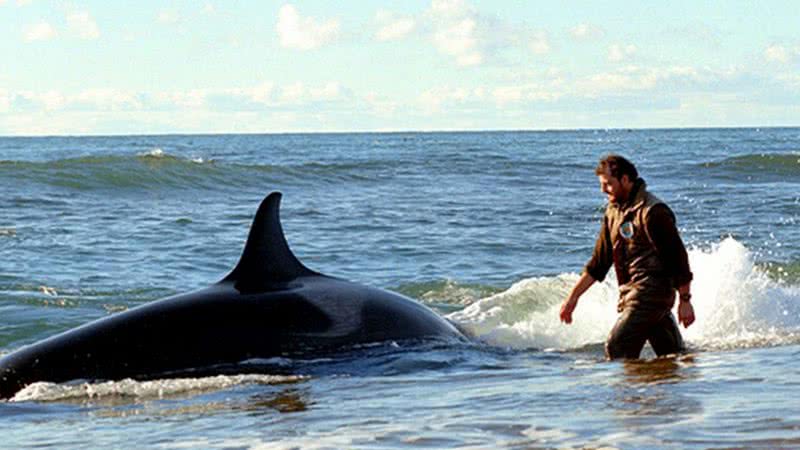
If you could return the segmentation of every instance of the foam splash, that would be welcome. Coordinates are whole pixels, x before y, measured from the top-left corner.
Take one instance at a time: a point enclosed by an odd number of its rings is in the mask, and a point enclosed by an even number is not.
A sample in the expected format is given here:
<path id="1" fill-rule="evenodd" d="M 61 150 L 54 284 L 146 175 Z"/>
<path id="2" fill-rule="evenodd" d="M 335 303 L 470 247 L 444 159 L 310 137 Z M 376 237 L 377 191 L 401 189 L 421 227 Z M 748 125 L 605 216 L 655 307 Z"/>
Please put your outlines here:
<path id="1" fill-rule="evenodd" d="M 697 318 L 697 323 L 684 332 L 686 339 L 702 347 L 715 348 L 737 348 L 779 345 L 800 342 L 800 286 L 784 284 L 769 277 L 766 270 L 756 265 L 752 253 L 743 245 L 732 238 L 727 238 L 707 251 L 691 251 L 690 263 L 695 276 L 693 287 L 693 302 Z"/>
<path id="2" fill-rule="evenodd" d="M 207 159 L 200 156 L 182 157 L 173 155 L 164 151 L 161 147 L 156 147 L 148 151 L 140 153 L 137 156 L 146 160 L 154 161 L 159 160 L 164 160 L 185 161 L 200 165 L 207 164 L 211 164 L 216 161 L 213 159 Z"/>
<path id="3" fill-rule="evenodd" d="M 55 288 L 49 287 L 43 285 L 39 287 L 40 292 L 48 296 L 53 296 L 53 297 L 58 295 L 58 293 Z"/>
<path id="4" fill-rule="evenodd" d="M 243 374 L 230 376 L 224 375 L 196 378 L 163 379 L 148 381 L 137 381 L 128 379 L 95 383 L 61 384 L 46 382 L 33 383 L 17 393 L 10 401 L 14 402 L 29 401 L 59 401 L 118 397 L 138 399 L 157 399 L 184 394 L 221 390 L 240 385 L 249 384 L 265 384 L 269 385 L 294 383 L 308 379 L 303 376 L 285 376 L 250 374 Z"/>
<path id="5" fill-rule="evenodd" d="M 563 274 L 556 277 L 542 277 L 523 280 L 513 285 L 508 290 L 479 301 L 447 317 L 473 336 L 492 345 L 513 348 L 566 349 L 579 347 L 592 343 L 602 342 L 615 319 L 616 288 L 610 280 L 594 284 L 583 296 L 573 316 L 573 325 L 569 327 L 560 324 L 558 313 L 561 303 L 578 279 L 577 274 Z"/>
<path id="6" fill-rule="evenodd" d="M 788 285 L 770 278 L 765 270 L 755 264 L 753 254 L 743 245 L 731 237 L 706 249 L 694 249 L 688 253 L 695 278 L 692 284 L 693 300 L 697 321 L 688 329 L 683 329 L 684 337 L 691 347 L 705 349 L 741 348 L 782 345 L 800 342 L 800 286 Z M 477 338 L 490 344 L 505 347 L 569 350 L 603 342 L 617 318 L 616 307 L 618 291 L 612 272 L 603 283 L 595 283 L 582 297 L 569 326 L 560 323 L 558 312 L 561 304 L 578 278 L 578 274 L 565 274 L 555 277 L 532 278 L 518 282 L 505 291 L 478 301 L 447 317 Z"/>
<path id="7" fill-rule="evenodd" d="M 139 155 L 148 158 L 163 158 L 167 156 L 163 149 L 157 147 L 141 154 Z"/>
<path id="8" fill-rule="evenodd" d="M 411 297 L 420 299 L 428 303 L 435 303 L 441 305 L 464 306 L 468 306 L 489 295 L 497 293 L 499 290 L 495 288 L 476 284 L 463 284 L 451 279 L 440 280 L 420 283 L 416 283 L 399 286 L 395 290 Z"/>

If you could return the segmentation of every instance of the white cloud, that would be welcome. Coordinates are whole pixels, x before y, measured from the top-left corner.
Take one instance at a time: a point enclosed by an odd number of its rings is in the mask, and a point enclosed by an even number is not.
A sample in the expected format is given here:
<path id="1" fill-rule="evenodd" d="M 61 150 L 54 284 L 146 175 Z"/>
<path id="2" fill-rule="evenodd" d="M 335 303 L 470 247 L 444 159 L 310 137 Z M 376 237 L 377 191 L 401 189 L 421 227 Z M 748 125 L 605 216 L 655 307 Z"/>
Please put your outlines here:
<path id="1" fill-rule="evenodd" d="M 399 16 L 384 10 L 376 12 L 376 18 L 379 28 L 375 35 L 375 39 L 379 41 L 389 41 L 402 39 L 410 34 L 416 28 L 416 21 L 413 17 L 405 16 Z"/>
<path id="2" fill-rule="evenodd" d="M 800 59 L 800 46 L 794 47 L 790 47 L 780 44 L 772 44 L 764 50 L 764 56 L 767 61 L 780 63 L 783 64 L 787 64 Z"/>
<path id="3" fill-rule="evenodd" d="M 512 104 L 525 104 L 537 102 L 551 102 L 557 100 L 565 95 L 565 91 L 561 85 L 561 79 L 554 78 L 540 82 L 534 82 L 488 87 L 478 87 L 474 88 L 441 86 L 426 90 L 418 97 L 417 101 L 422 110 L 429 114 L 439 112 L 446 107 L 460 106 L 469 108 L 484 109 L 489 105 L 493 104 L 497 107 L 502 108 Z"/>
<path id="4" fill-rule="evenodd" d="M 4 114 L 9 112 L 11 107 L 11 97 L 7 90 L 0 89 L 0 114 Z"/>
<path id="5" fill-rule="evenodd" d="M 462 88 L 436 87 L 421 93 L 418 99 L 423 108 L 429 113 L 436 112 L 440 110 L 445 102 L 455 101 L 456 102 L 463 101 L 466 97 L 466 90 Z"/>
<path id="6" fill-rule="evenodd" d="M 772 45 L 765 49 L 764 54 L 768 61 L 784 63 L 788 63 L 789 59 L 789 52 L 784 46 L 780 45 Z"/>
<path id="7" fill-rule="evenodd" d="M 158 13 L 156 20 L 159 23 L 167 25 L 172 25 L 178 23 L 180 19 L 178 15 L 173 11 L 163 10 Z"/>
<path id="8" fill-rule="evenodd" d="M 257 103 L 264 104 L 269 104 L 273 102 L 274 98 L 275 84 L 269 81 L 265 81 L 260 84 L 249 90 L 248 95 L 252 101 Z"/>
<path id="9" fill-rule="evenodd" d="M 495 102 L 501 105 L 521 101 L 523 98 L 523 88 L 515 86 L 511 86 L 507 87 L 498 87 L 493 89 L 491 95 Z"/>
<path id="10" fill-rule="evenodd" d="M 479 36 L 478 17 L 475 11 L 462 0 L 433 0 L 428 15 L 431 21 L 433 29 L 432 39 L 435 47 L 442 53 L 454 57 L 458 65 L 465 66 L 472 66 L 480 64 L 484 61 L 483 41 Z"/>
<path id="11" fill-rule="evenodd" d="M 472 13 L 471 9 L 464 0 L 431 0 L 431 11 L 435 14 L 445 17 L 459 17 L 466 13 Z"/>
<path id="12" fill-rule="evenodd" d="M 592 97 L 611 94 L 622 94 L 634 92 L 653 90 L 666 83 L 713 84 L 736 74 L 724 72 L 701 71 L 692 67 L 678 66 L 663 68 L 649 68 L 637 66 L 626 66 L 614 71 L 595 74 L 576 81 L 573 87 L 576 94 Z"/>
<path id="13" fill-rule="evenodd" d="M 82 39 L 90 40 L 97 39 L 100 35 L 99 27 L 88 12 L 74 12 L 67 15 L 67 28 L 73 33 Z"/>
<path id="14" fill-rule="evenodd" d="M 528 68 L 518 76 L 506 76 L 498 83 L 469 82 L 433 87 L 416 96 L 385 92 L 362 86 L 363 91 L 354 96 L 338 81 L 318 82 L 302 81 L 284 84 L 267 81 L 239 88 L 143 92 L 120 89 L 88 89 L 75 93 L 53 91 L 15 92 L 0 87 L 0 134 L 36 134 L 275 131 L 343 131 L 355 129 L 431 129 L 529 127 L 639 126 L 730 125 L 744 122 L 704 122 L 715 104 L 730 102 L 725 108 L 742 111 L 737 103 L 746 96 L 754 107 L 773 114 L 763 124 L 778 123 L 785 118 L 786 104 L 798 111 L 792 104 L 800 79 L 794 73 L 754 79 L 754 74 L 738 69 L 720 70 L 691 66 L 651 67 L 629 65 L 581 78 L 565 69 Z M 751 121 L 763 116 L 744 111 L 742 117 Z M 692 120 L 674 121 L 686 117 L 682 108 L 690 107 Z M 617 122 L 604 122 L 609 117 L 617 117 Z M 767 103 L 757 103 L 762 96 Z"/>
<path id="15" fill-rule="evenodd" d="M 529 42 L 529 47 L 532 52 L 537 55 L 544 55 L 550 53 L 551 49 L 551 45 L 548 36 L 545 32 L 538 32 L 533 35 Z"/>
<path id="16" fill-rule="evenodd" d="M 634 56 L 637 50 L 637 46 L 630 44 L 626 45 L 614 44 L 609 47 L 608 54 L 608 61 L 613 62 L 622 62 L 629 59 Z"/>
<path id="17" fill-rule="evenodd" d="M 338 37 L 340 29 L 340 24 L 338 20 L 332 19 L 321 21 L 311 17 L 302 17 L 294 6 L 289 3 L 281 7 L 278 16 L 278 21 L 276 27 L 279 37 L 281 45 L 286 48 L 301 50 L 310 50 L 318 48 L 333 41 Z"/>
<path id="18" fill-rule="evenodd" d="M 546 32 L 527 29 L 491 16 L 482 15 L 465 0 L 432 0 L 428 8 L 421 14 L 414 16 L 401 15 L 381 9 L 374 15 L 378 28 L 374 36 L 377 41 L 385 41 L 401 39 L 415 32 L 424 33 L 438 52 L 450 58 L 459 66 L 478 66 L 491 61 L 501 52 L 514 46 L 525 46 L 535 55 L 549 54 L 552 50 L 550 38 Z"/>
<path id="19" fill-rule="evenodd" d="M 653 73 L 641 74 L 621 72 L 613 72 L 611 73 L 602 73 L 592 75 L 578 82 L 578 86 L 584 87 L 580 90 L 591 95 L 602 93 L 648 89 L 655 86 L 656 77 Z"/>
<path id="20" fill-rule="evenodd" d="M 340 96 L 342 92 L 341 86 L 336 82 L 328 82 L 323 86 L 316 88 L 309 88 L 309 95 L 312 101 L 327 101 L 334 100 Z"/>
<path id="21" fill-rule="evenodd" d="M 589 23 L 581 23 L 569 29 L 569 33 L 574 39 L 584 41 L 582 40 L 586 40 L 602 38 L 605 34 L 603 29 L 596 25 Z"/>
<path id="22" fill-rule="evenodd" d="M 142 101 L 135 94 L 115 89 L 87 89 L 73 96 L 68 97 L 67 101 L 74 107 L 108 111 L 137 110 L 141 109 L 143 105 Z"/>
<path id="23" fill-rule="evenodd" d="M 301 107 L 310 103 L 340 100 L 347 91 L 339 82 L 331 81 L 318 85 L 307 85 L 300 81 L 280 86 L 271 81 L 265 81 L 252 87 L 228 89 L 204 93 L 204 97 L 211 97 L 225 104 L 227 108 L 247 110 L 258 109 L 266 107 L 279 107 L 292 106 Z"/>
<path id="24" fill-rule="evenodd" d="M 69 135 L 90 134 L 98 134 L 94 128 L 97 123 L 108 116 L 105 112 L 99 117 L 93 113 L 75 113 L 68 115 L 61 115 L 46 113 L 35 113 L 33 114 L 16 114 L 4 116 L 0 116 L 0 129 L 5 134 L 25 136 Z M 104 134 L 112 134 L 108 132 Z"/>
<path id="25" fill-rule="evenodd" d="M 27 27 L 24 33 L 24 40 L 27 42 L 42 41 L 54 38 L 57 34 L 55 28 L 47 22 L 42 21 Z"/>
<path id="26" fill-rule="evenodd" d="M 329 101 L 340 99 L 347 90 L 338 82 L 332 81 L 319 85 L 308 86 L 300 81 L 280 86 L 271 81 L 265 81 L 252 87 L 229 89 L 207 94 L 223 100 L 230 106 L 246 109 L 250 109 L 255 106 L 267 107 L 272 106 L 301 106 L 310 102 Z"/>
<path id="27" fill-rule="evenodd" d="M 436 31 L 433 36 L 434 43 L 438 50 L 448 55 L 455 57 L 459 65 L 466 66 L 481 64 L 483 58 L 482 52 L 477 47 L 477 39 L 475 34 L 476 28 L 476 23 L 474 19 L 470 18 L 465 19 L 443 26 Z"/>
<path id="28" fill-rule="evenodd" d="M 295 82 L 282 88 L 280 97 L 283 102 L 292 103 L 299 103 L 303 98 L 306 94 L 306 90 L 305 85 L 301 82 Z"/>
<path id="29" fill-rule="evenodd" d="M 475 31 L 476 25 L 475 19 L 467 18 L 441 28 L 434 34 L 434 40 L 438 48 L 445 53 L 457 56 L 473 52 L 476 45 Z"/>
<path id="30" fill-rule="evenodd" d="M 56 90 L 51 90 L 42 92 L 24 91 L 12 94 L 7 92 L 4 96 L 8 99 L 7 112 L 15 112 L 15 108 L 19 108 L 23 111 L 53 112 L 60 111 L 113 111 L 141 109 L 143 104 L 136 94 L 114 89 L 88 89 L 72 94 L 65 94 Z M 2 110 L 2 95 L 0 95 L 0 110 Z"/>
<path id="31" fill-rule="evenodd" d="M 427 90 L 418 96 L 417 101 L 418 105 L 422 107 L 423 111 L 428 114 L 438 112 L 448 105 L 453 105 L 466 104 L 472 102 L 479 102 L 486 98 L 486 89 L 481 87 L 473 88 L 442 86 L 438 86 Z"/>
<path id="32" fill-rule="evenodd" d="M 373 114 L 381 116 L 393 116 L 399 107 L 398 102 L 394 101 L 379 94 L 373 91 L 374 92 L 369 92 L 363 97 Z"/>
<path id="33" fill-rule="evenodd" d="M 522 102 L 548 102 L 556 100 L 564 95 L 552 85 L 547 86 L 536 83 L 529 83 L 520 85 L 502 86 L 492 89 L 491 94 L 492 98 L 498 106 L 504 106 L 508 104 Z"/>
<path id="34" fill-rule="evenodd" d="M 210 2 L 205 2 L 201 11 L 204 14 L 212 14 L 216 12 L 216 9 L 214 5 Z"/>
<path id="35" fill-rule="evenodd" d="M 165 107 L 169 109 L 174 108 L 192 110 L 200 109 L 206 106 L 209 93 L 200 89 L 191 89 L 193 90 L 182 91 L 178 91 L 167 93 L 159 93 L 154 97 Z"/>
<path id="36" fill-rule="evenodd" d="M 59 91 L 51 90 L 43 93 L 29 94 L 28 93 L 29 99 L 39 102 L 43 106 L 46 111 L 54 111 L 62 109 L 66 103 L 66 99 Z"/>
<path id="37" fill-rule="evenodd" d="M 212 110 L 216 107 L 221 107 L 226 110 L 237 110 L 250 111 L 255 106 L 284 106 L 289 104 L 302 106 L 303 102 L 318 100 L 335 99 L 341 94 L 341 86 L 337 83 L 329 83 L 307 89 L 301 82 L 283 87 L 286 98 L 276 100 L 274 83 L 265 82 L 250 88 L 213 90 L 197 89 L 155 92 L 140 92 L 102 88 L 85 89 L 76 93 L 65 94 L 54 90 L 43 92 L 22 91 L 14 93 L 0 90 L 0 112 L 28 113 L 35 112 L 98 112 L 165 111 L 182 110 L 187 111 Z M 211 103 L 212 99 L 221 103 Z"/>

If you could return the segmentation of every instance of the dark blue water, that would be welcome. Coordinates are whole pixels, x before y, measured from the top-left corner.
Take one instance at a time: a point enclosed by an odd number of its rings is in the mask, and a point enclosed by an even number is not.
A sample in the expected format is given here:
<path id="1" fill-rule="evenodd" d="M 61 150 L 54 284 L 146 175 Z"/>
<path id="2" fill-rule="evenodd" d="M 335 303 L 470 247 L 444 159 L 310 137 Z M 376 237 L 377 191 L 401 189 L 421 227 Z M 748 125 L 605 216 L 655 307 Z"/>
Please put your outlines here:
<path id="1" fill-rule="evenodd" d="M 791 401 L 800 383 L 800 226 L 800 128 L 779 129 L 615 130 L 536 132 L 337 134 L 0 138 L 0 355 L 85 322 L 172 294 L 202 287 L 223 278 L 237 261 L 258 202 L 272 190 L 284 192 L 281 215 L 289 244 L 302 261 L 314 270 L 414 296 L 469 329 L 477 343 L 460 347 L 379 347 L 320 361 L 286 360 L 276 375 L 41 386 L 0 407 L 6 445 L 64 448 L 86 446 L 322 448 L 491 447 L 530 448 L 575 447 L 665 448 L 800 447 L 800 419 Z M 581 303 L 571 328 L 558 323 L 557 309 L 589 256 L 605 203 L 593 172 L 597 159 L 608 152 L 620 152 L 633 159 L 651 189 L 675 210 L 696 278 L 693 288 L 698 320 L 685 334 L 694 354 L 677 360 L 636 363 L 603 362 L 601 344 L 614 319 L 616 288 L 612 279 L 591 289 Z"/>

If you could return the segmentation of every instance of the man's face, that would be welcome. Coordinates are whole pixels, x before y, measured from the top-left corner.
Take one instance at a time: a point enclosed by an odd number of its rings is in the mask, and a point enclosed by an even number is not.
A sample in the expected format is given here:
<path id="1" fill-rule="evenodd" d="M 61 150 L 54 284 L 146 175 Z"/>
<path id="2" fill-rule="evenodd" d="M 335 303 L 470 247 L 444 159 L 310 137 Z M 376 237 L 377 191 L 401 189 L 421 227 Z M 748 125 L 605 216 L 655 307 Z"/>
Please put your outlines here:
<path id="1" fill-rule="evenodd" d="M 626 201 L 633 185 L 628 176 L 624 175 L 618 179 L 611 174 L 610 170 L 607 166 L 605 169 L 605 173 L 598 175 L 601 191 L 607 195 L 609 202 L 618 204 Z"/>

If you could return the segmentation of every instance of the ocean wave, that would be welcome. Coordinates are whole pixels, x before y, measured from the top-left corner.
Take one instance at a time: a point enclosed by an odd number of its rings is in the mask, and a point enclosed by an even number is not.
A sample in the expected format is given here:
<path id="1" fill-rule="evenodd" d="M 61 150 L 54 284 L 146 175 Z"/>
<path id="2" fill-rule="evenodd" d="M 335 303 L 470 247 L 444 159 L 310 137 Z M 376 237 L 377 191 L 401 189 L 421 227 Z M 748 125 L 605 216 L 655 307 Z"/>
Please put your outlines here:
<path id="1" fill-rule="evenodd" d="M 469 305 L 481 299 L 502 291 L 502 289 L 494 286 L 475 284 L 460 283 L 451 279 L 437 280 L 427 282 L 406 284 L 393 289 L 407 296 L 421 300 L 427 303 L 447 309 L 451 308 L 458 308 Z"/>
<path id="2" fill-rule="evenodd" d="M 800 285 L 800 261 L 791 261 L 789 262 L 770 262 L 761 264 L 761 268 L 773 279 L 784 284 L 796 285 Z"/>
<path id="3" fill-rule="evenodd" d="M 16 179 L 76 190 L 96 190 L 111 189 L 115 190 L 131 188 L 141 189 L 176 188 L 198 188 L 224 186 L 237 183 L 237 177 L 216 166 L 214 162 L 198 164 L 192 160 L 168 154 L 156 149 L 150 152 L 134 155 L 104 155 L 82 156 L 49 161 L 0 161 L 0 176 L 7 176 Z"/>
<path id="4" fill-rule="evenodd" d="M 701 169 L 710 170 L 713 175 L 741 178 L 750 181 L 777 181 L 800 178 L 800 152 L 796 153 L 768 153 L 750 154 L 731 157 L 718 161 L 705 162 L 699 165 Z"/>
<path id="5" fill-rule="evenodd" d="M 244 374 L 240 375 L 223 375 L 195 378 L 182 378 L 141 381 L 130 379 L 92 383 L 73 383 L 61 384 L 46 382 L 39 382 L 29 385 L 15 395 L 10 401 L 14 402 L 31 401 L 47 402 L 52 401 L 96 400 L 114 398 L 128 398 L 138 401 L 150 399 L 158 399 L 181 395 L 190 395 L 226 389 L 239 385 L 250 384 L 258 384 L 271 385 L 301 382 L 308 377 L 293 375 L 277 375 Z"/>
<path id="6" fill-rule="evenodd" d="M 0 176 L 11 179 L 26 180 L 58 187 L 78 190 L 183 188 L 192 189 L 218 189 L 222 187 L 245 187 L 266 182 L 274 184 L 307 180 L 311 177 L 317 182 L 337 183 L 347 181 L 383 180 L 397 168 L 396 162 L 379 160 L 344 162 L 259 163 L 226 162 L 213 158 L 176 155 L 158 148 L 135 154 L 115 154 L 80 156 L 47 161 L 21 161 L 8 160 L 0 161 Z"/>
<path id="7" fill-rule="evenodd" d="M 755 262 L 752 253 L 743 245 L 731 237 L 706 249 L 694 249 L 689 252 L 690 262 L 695 278 L 692 284 L 694 306 L 697 320 L 691 327 L 682 332 L 690 348 L 708 350 L 777 346 L 800 343 L 800 286 L 777 279 Z M 570 350 L 585 348 L 604 342 L 617 317 L 616 306 L 618 290 L 612 273 L 603 283 L 595 283 L 583 296 L 574 314 L 573 324 L 569 326 L 560 323 L 558 312 L 561 304 L 578 278 L 578 274 L 563 274 L 558 276 L 522 280 L 507 290 L 480 300 L 459 311 L 449 314 L 448 318 L 479 340 L 501 347 Z"/>

